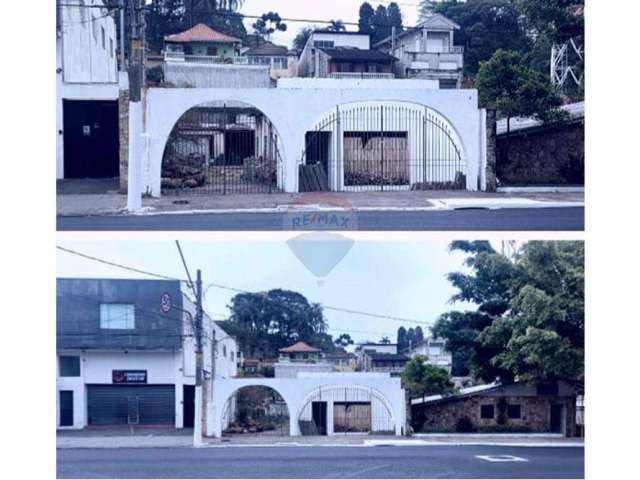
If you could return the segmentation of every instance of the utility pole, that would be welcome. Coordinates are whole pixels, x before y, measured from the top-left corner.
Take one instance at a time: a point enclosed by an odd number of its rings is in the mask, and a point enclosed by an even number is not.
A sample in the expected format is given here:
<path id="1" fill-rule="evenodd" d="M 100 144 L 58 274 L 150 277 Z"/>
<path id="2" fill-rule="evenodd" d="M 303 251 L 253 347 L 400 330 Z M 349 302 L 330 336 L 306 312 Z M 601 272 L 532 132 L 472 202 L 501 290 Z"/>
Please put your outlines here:
<path id="1" fill-rule="evenodd" d="M 129 154 L 127 196 L 127 210 L 132 211 L 137 211 L 141 209 L 142 205 L 141 197 L 142 193 L 141 189 L 142 175 L 141 160 L 143 125 L 143 115 L 142 94 L 144 71 L 144 60 L 143 43 L 141 39 L 141 26 L 144 22 L 144 0 L 129 0 L 131 9 L 131 32 L 130 37 L 131 41 L 130 56 L 128 68 L 129 88 Z"/>
<path id="2" fill-rule="evenodd" d="M 195 358 L 196 365 L 195 406 L 194 437 L 194 446 L 202 446 L 202 431 L 204 404 L 204 398 L 202 393 L 203 385 L 203 343 L 202 339 L 203 329 L 202 285 L 201 270 L 197 270 L 195 290 L 196 290 L 196 305 L 195 328 L 196 343 Z"/>

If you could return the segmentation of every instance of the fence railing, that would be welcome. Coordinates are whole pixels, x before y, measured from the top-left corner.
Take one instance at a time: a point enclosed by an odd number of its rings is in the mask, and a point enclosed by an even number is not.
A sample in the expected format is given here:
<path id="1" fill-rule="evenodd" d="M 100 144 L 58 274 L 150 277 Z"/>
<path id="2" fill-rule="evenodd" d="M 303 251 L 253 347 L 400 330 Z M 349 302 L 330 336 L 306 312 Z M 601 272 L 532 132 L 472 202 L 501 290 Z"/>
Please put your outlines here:
<path id="1" fill-rule="evenodd" d="M 207 64 L 223 64 L 246 65 L 248 64 L 248 57 L 237 56 L 229 57 L 225 57 L 217 55 L 189 55 L 179 52 L 165 52 L 164 57 L 165 61 L 172 62 L 187 62 Z"/>
<path id="2" fill-rule="evenodd" d="M 395 77 L 394 73 L 362 72 L 335 72 L 329 74 L 327 78 L 340 79 L 394 79 Z"/>

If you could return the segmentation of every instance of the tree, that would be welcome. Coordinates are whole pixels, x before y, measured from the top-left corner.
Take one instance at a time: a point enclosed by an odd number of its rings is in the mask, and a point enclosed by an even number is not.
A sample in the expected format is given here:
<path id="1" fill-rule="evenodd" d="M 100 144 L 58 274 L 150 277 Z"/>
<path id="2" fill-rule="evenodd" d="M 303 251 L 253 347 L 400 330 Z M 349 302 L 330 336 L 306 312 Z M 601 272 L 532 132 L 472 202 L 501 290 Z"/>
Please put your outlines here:
<path id="1" fill-rule="evenodd" d="M 387 8 L 388 24 L 389 22 L 390 27 L 396 27 L 396 33 L 400 33 L 404 29 L 403 24 L 403 19 L 401 10 L 399 6 L 396 2 L 391 2 Z"/>
<path id="2" fill-rule="evenodd" d="M 396 340 L 398 352 L 403 352 L 408 349 L 409 345 L 407 338 L 407 330 L 403 327 L 399 327 L 397 331 L 397 340 Z"/>
<path id="3" fill-rule="evenodd" d="M 391 340 L 386 336 L 385 336 L 381 338 L 379 342 L 381 344 L 387 345 L 391 344 Z"/>
<path id="4" fill-rule="evenodd" d="M 421 0 L 419 6 L 419 20 L 420 22 L 424 21 L 435 12 L 436 4 L 437 2 L 433 0 Z"/>
<path id="5" fill-rule="evenodd" d="M 359 32 L 372 34 L 374 29 L 373 23 L 374 23 L 375 10 L 373 8 L 368 2 L 364 2 L 361 6 L 359 10 Z"/>
<path id="6" fill-rule="evenodd" d="M 341 32 L 346 31 L 346 27 L 343 21 L 338 19 L 336 20 L 332 20 L 330 21 L 330 25 L 325 29 L 326 31 L 337 32 Z"/>
<path id="7" fill-rule="evenodd" d="M 406 364 L 401 376 L 402 380 L 403 386 L 409 393 L 412 398 L 422 397 L 432 395 L 452 395 L 455 391 L 455 387 L 447 370 L 427 363 L 427 358 L 418 354 Z"/>
<path id="8" fill-rule="evenodd" d="M 228 333 L 237 337 L 242 350 L 251 356 L 262 358 L 273 358 L 277 356 L 278 349 L 288 346 L 298 341 L 302 341 L 328 352 L 335 351 L 333 339 L 327 332 L 327 324 L 320 305 L 311 303 L 300 293 L 278 289 L 262 293 L 242 293 L 233 297 L 229 306 L 231 315 L 227 323 Z"/>
<path id="9" fill-rule="evenodd" d="M 293 41 L 293 46 L 296 51 L 301 52 L 305 47 L 311 35 L 315 28 L 311 27 L 305 27 L 301 28 Z"/>
<path id="10" fill-rule="evenodd" d="M 148 45 L 151 51 L 160 52 L 164 45 L 164 36 L 184 30 L 184 19 L 183 0 L 154 0 L 148 7 L 146 12 L 147 30 L 147 37 Z M 119 27 L 119 22 L 116 22 Z"/>
<path id="11" fill-rule="evenodd" d="M 374 45 L 378 42 L 385 39 L 391 35 L 391 26 L 389 21 L 388 10 L 384 5 L 380 4 L 376 9 L 374 14 L 373 19 L 372 25 L 373 29 L 371 33 L 371 44 Z"/>
<path id="12" fill-rule="evenodd" d="M 518 8 L 525 20 L 526 26 L 538 36 L 543 35 L 558 43 L 564 42 L 571 38 L 584 38 L 584 17 L 582 13 L 584 9 L 584 0 L 517 0 L 516 3 Z"/>
<path id="13" fill-rule="evenodd" d="M 343 349 L 348 346 L 354 344 L 354 342 L 349 334 L 344 333 L 337 337 L 334 341 L 334 345 L 339 348 L 343 348 Z"/>
<path id="14" fill-rule="evenodd" d="M 184 8 L 184 16 L 183 27 L 186 29 L 191 27 L 198 23 L 203 23 L 216 30 L 229 35 L 242 39 L 246 38 L 247 33 L 243 23 L 244 18 L 238 11 L 244 2 L 243 0 L 183 0 Z"/>
<path id="15" fill-rule="evenodd" d="M 424 340 L 424 334 L 422 329 L 419 325 L 415 330 L 414 340 L 415 344 L 418 344 Z"/>
<path id="16" fill-rule="evenodd" d="M 455 311 L 444 314 L 433 327 L 433 333 L 446 339 L 448 349 L 454 354 L 461 350 L 467 355 L 469 367 L 474 377 L 491 382 L 497 377 L 506 382 L 516 379 L 532 383 L 561 380 L 580 385 L 584 382 L 584 246 L 582 242 L 527 242 L 513 260 L 497 253 L 462 242 L 457 244 L 457 248 L 470 254 L 465 262 L 473 273 L 453 273 L 447 276 L 458 290 L 452 300 L 472 302 L 477 305 L 477 310 L 462 312 Z"/>
<path id="17" fill-rule="evenodd" d="M 507 119 L 507 132 L 510 132 L 510 119 L 515 116 L 534 116 L 544 120 L 560 118 L 558 107 L 562 104 L 562 100 L 555 92 L 548 78 L 526 66 L 522 54 L 515 51 L 497 50 L 488 62 L 482 62 L 475 80 L 475 85 L 479 92 L 480 103 L 483 107 L 496 110 Z"/>
<path id="18" fill-rule="evenodd" d="M 254 29 L 255 33 L 268 39 L 275 31 L 285 32 L 287 29 L 287 25 L 282 20 L 282 19 L 278 13 L 269 11 L 271 12 L 263 14 L 252 26 Z"/>
<path id="19" fill-rule="evenodd" d="M 465 2 L 456 1 L 438 2 L 435 7 L 435 11 L 445 16 L 460 25 L 460 30 L 455 32 L 455 43 L 465 47 L 464 70 L 465 75 L 472 77 L 477 73 L 480 63 L 489 59 L 498 49 L 518 51 L 522 53 L 530 50 L 532 42 L 522 25 L 520 12 L 517 8 L 513 0 L 469 0 Z"/>

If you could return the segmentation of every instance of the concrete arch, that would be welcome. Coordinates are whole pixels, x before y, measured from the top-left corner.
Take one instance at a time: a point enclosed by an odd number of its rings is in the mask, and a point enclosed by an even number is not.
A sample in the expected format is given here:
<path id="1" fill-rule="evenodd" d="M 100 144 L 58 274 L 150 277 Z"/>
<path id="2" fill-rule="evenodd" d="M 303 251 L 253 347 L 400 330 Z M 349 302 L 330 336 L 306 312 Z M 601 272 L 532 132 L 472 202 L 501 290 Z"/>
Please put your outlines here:
<path id="1" fill-rule="evenodd" d="M 305 132 L 326 112 L 337 105 L 360 102 L 376 101 L 406 102 L 424 105 L 446 118 L 456 131 L 463 145 L 467 166 L 467 189 L 476 190 L 479 184 L 481 167 L 487 162 L 484 151 L 486 127 L 484 111 L 478 108 L 477 90 L 440 90 L 395 88 L 392 80 L 388 88 L 289 88 L 255 89 L 150 88 L 147 92 L 140 113 L 130 117 L 129 173 L 131 182 L 137 182 L 140 192 L 159 197 L 162 154 L 166 140 L 180 116 L 194 106 L 213 101 L 235 100 L 251 105 L 262 112 L 271 122 L 282 140 L 284 187 L 285 192 L 296 192 L 298 188 L 298 162 L 305 143 Z"/>
<path id="2" fill-rule="evenodd" d="M 270 385 L 242 385 L 235 390 L 230 393 L 227 398 L 221 406 L 221 422 L 223 422 L 225 413 L 227 411 L 227 407 L 231 402 L 234 396 L 242 390 L 246 388 L 259 387 L 266 388 L 278 394 L 283 400 L 285 404 L 290 424 L 293 420 L 291 419 L 293 418 L 291 408 L 289 404 L 286 400 L 282 392 Z"/>
<path id="3" fill-rule="evenodd" d="M 271 388 L 282 397 L 287 406 L 290 422 L 290 436 L 300 435 L 298 421 L 302 407 L 319 389 L 344 389 L 354 388 L 373 393 L 393 415 L 392 421 L 396 435 L 401 435 L 404 427 L 405 417 L 405 406 L 404 391 L 401 387 L 400 379 L 383 374 L 359 373 L 335 373 L 310 374 L 293 378 L 245 378 L 215 379 L 213 389 L 213 395 L 209 402 L 207 413 L 207 435 L 218 437 L 222 435 L 222 424 L 225 404 L 240 388 L 251 386 L 262 386 Z"/>

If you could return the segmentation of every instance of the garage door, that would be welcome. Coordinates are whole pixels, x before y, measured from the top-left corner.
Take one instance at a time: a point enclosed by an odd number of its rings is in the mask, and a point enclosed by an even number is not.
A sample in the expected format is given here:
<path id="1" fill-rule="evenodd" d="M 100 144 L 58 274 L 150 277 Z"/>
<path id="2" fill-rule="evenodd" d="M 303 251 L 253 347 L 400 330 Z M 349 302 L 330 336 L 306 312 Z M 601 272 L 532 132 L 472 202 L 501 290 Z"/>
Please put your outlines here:
<path id="1" fill-rule="evenodd" d="M 129 424 L 150 425 L 175 425 L 175 387 L 171 385 L 147 385 L 135 386 L 113 385 L 88 385 L 87 389 L 88 405 L 88 425 L 125 425 Z"/>

